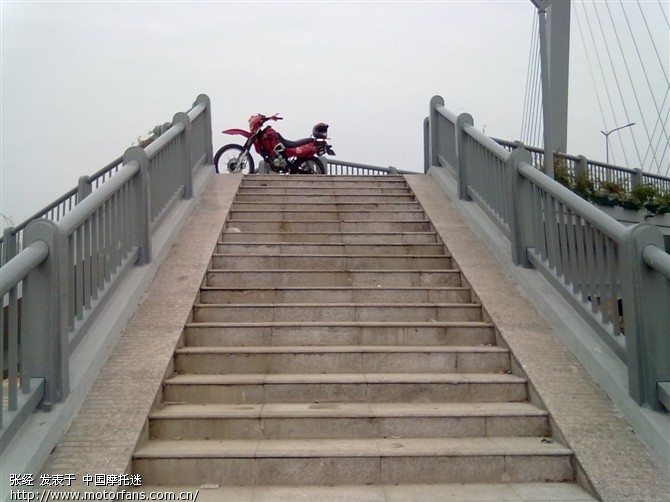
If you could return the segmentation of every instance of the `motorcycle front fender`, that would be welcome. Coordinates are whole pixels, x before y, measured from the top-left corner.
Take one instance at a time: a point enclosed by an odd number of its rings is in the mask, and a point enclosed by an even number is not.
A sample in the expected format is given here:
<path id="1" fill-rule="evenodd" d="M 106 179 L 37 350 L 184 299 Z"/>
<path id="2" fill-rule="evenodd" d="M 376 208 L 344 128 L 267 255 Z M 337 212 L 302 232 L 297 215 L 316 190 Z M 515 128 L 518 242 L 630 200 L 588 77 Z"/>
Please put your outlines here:
<path id="1" fill-rule="evenodd" d="M 243 129 L 235 128 L 231 128 L 233 129 L 227 129 L 222 131 L 222 133 L 232 135 L 241 135 L 248 139 L 249 138 L 251 137 L 251 133 Z"/>

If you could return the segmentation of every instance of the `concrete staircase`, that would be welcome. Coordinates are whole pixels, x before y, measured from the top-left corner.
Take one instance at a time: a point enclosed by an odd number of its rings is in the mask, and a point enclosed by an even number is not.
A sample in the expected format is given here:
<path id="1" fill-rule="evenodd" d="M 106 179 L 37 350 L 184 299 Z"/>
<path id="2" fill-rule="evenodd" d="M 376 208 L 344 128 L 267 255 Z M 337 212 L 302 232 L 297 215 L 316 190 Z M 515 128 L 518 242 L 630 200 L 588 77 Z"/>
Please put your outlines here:
<path id="1" fill-rule="evenodd" d="M 575 470 L 572 450 L 553 438 L 548 413 L 531 402 L 526 377 L 514 373 L 510 354 L 401 176 L 265 176 L 246 176 L 240 186 L 173 363 L 173 372 L 164 381 L 163 392 L 148 420 L 148 440 L 136 447 L 132 470 L 142 476 L 144 486 L 205 486 L 214 491 L 230 486 L 293 486 L 299 492 L 321 485 L 388 485 L 523 484 L 542 483 L 574 491 Z"/>

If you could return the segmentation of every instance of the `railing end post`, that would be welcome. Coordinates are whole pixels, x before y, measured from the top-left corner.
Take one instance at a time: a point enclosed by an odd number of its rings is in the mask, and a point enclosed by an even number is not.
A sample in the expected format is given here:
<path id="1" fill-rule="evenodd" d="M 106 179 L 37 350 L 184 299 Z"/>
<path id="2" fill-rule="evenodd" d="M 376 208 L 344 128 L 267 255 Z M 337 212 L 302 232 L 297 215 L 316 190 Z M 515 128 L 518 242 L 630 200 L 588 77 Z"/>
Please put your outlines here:
<path id="1" fill-rule="evenodd" d="M 45 393 L 41 408 L 48 409 L 55 403 L 62 401 L 69 393 L 69 302 L 68 249 L 67 236 L 58 223 L 45 219 L 38 219 L 30 223 L 25 229 L 25 245 L 30 246 L 33 242 L 42 241 L 47 245 L 49 251 L 45 260 L 24 279 L 22 310 L 22 326 L 21 349 L 26 378 L 37 377 L 45 378 Z"/>
<path id="2" fill-rule="evenodd" d="M 124 154 L 123 159 L 123 163 L 137 162 L 139 166 L 139 171 L 136 175 L 134 183 L 135 221 L 136 226 L 135 233 L 136 242 L 139 249 L 139 254 L 137 264 L 142 265 L 150 263 L 152 258 L 151 239 L 151 195 L 149 175 L 149 158 L 144 149 L 138 146 L 134 146 L 127 149 Z"/>
<path id="3" fill-rule="evenodd" d="M 180 136 L 181 158 L 181 169 L 184 188 L 183 199 L 191 199 L 193 195 L 193 190 L 192 169 L 193 165 L 192 144 L 192 126 L 191 121 L 187 113 L 179 112 L 173 116 L 173 124 L 183 124 L 183 130 Z"/>
<path id="4" fill-rule="evenodd" d="M 466 139 L 465 126 L 474 126 L 474 121 L 472 116 L 468 113 L 462 113 L 457 116 L 456 120 L 455 129 L 456 139 L 455 143 L 456 147 L 456 166 L 458 177 L 458 196 L 460 200 L 470 200 L 467 190 L 468 184 L 468 158 L 466 144 Z"/>
<path id="5" fill-rule="evenodd" d="M 510 203 L 509 219 L 510 237 L 512 260 L 515 265 L 530 269 L 531 265 L 527 255 L 528 248 L 532 246 L 532 231 L 533 225 L 528 208 L 532 207 L 532 190 L 530 184 L 526 178 L 520 174 L 519 167 L 522 162 L 532 165 L 531 153 L 522 145 L 517 147 L 511 152 L 507 162 L 507 192 Z"/>
<path id="6" fill-rule="evenodd" d="M 624 325 L 626 340 L 627 360 L 630 396 L 640 405 L 647 405 L 656 410 L 661 409 L 658 392 L 657 382 L 670 380 L 670 345 L 667 339 L 667 332 L 669 320 L 668 307 L 670 303 L 670 282 L 661 274 L 656 272 L 644 262 L 643 253 L 646 246 L 655 246 L 664 250 L 663 235 L 656 226 L 648 223 L 640 223 L 626 228 L 621 245 L 621 269 Z"/>

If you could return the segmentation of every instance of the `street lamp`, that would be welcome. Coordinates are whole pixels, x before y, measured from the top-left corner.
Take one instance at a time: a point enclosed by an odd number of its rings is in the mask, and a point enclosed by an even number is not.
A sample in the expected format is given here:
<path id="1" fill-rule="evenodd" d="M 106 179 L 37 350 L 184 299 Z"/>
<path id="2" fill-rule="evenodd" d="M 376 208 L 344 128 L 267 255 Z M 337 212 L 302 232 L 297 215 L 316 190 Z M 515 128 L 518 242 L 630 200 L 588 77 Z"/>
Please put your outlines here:
<path id="1" fill-rule="evenodd" d="M 609 135 L 614 132 L 635 125 L 635 123 L 630 123 L 623 126 L 618 127 L 608 131 L 601 131 L 601 133 L 605 136 L 606 140 L 606 163 L 609 164 Z"/>

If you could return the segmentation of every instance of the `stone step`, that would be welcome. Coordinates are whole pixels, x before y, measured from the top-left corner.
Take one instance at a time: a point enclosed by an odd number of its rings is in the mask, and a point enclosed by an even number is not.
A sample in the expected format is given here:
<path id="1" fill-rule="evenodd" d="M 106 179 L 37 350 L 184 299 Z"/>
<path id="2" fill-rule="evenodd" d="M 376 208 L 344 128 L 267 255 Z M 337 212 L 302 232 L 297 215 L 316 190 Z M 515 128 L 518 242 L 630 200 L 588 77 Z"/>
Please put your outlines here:
<path id="1" fill-rule="evenodd" d="M 305 186 L 289 185 L 282 186 L 278 185 L 263 187 L 252 187 L 240 185 L 236 198 L 242 196 L 256 194 L 262 194 L 264 197 L 276 195 L 323 195 L 344 196 L 350 198 L 363 198 L 383 196 L 409 196 L 414 197 L 408 186 L 400 184 L 390 186 L 384 185 L 372 187 L 360 187 L 356 186 L 346 187 L 335 186 L 329 187 L 313 187 L 310 185 Z"/>
<path id="2" fill-rule="evenodd" d="M 201 304 L 194 305 L 192 316 L 194 322 L 228 322 L 232 321 L 243 322 L 298 322 L 302 321 L 347 322 L 362 321 L 366 322 L 385 321 L 482 321 L 481 305 L 476 303 L 466 304 L 461 303 L 447 304 L 365 304 L 359 303 L 339 304 L 320 304 L 314 303 L 292 304 Z"/>
<path id="3" fill-rule="evenodd" d="M 222 403 L 237 404 L 354 402 L 378 403 L 383 402 L 521 402 L 527 399 L 526 379 L 511 374 L 405 373 L 358 373 L 354 374 L 289 374 L 173 375 L 164 381 L 163 398 L 165 402 L 199 404 Z"/>
<path id="4" fill-rule="evenodd" d="M 290 221 L 309 221 L 313 220 L 328 221 L 423 221 L 427 218 L 422 210 L 363 210 L 359 209 L 349 210 L 335 210 L 331 211 L 321 210 L 285 210 L 281 211 L 265 209 L 243 210 L 234 205 L 229 212 L 228 219 L 234 221 L 267 221 L 273 220 Z"/>
<path id="5" fill-rule="evenodd" d="M 388 244 L 399 245 L 432 244 L 439 243 L 435 232 L 378 232 L 373 234 L 366 232 L 271 232 L 247 231 L 243 232 L 238 228 L 233 227 L 224 229 L 221 236 L 220 243 L 234 242 L 255 243 L 314 243 L 333 244 L 384 245 Z"/>
<path id="6" fill-rule="evenodd" d="M 227 288 L 203 286 L 200 291 L 200 303 L 234 303 L 238 304 L 267 303 L 304 303 L 309 300 L 321 303 L 357 303 L 361 302 L 388 303 L 470 303 L 472 300 L 470 287 L 400 288 L 350 288 L 344 287 L 322 288 L 315 287 L 309 288 L 270 288 L 243 288 L 231 287 Z"/>
<path id="7" fill-rule="evenodd" d="M 494 438 L 429 438 L 322 440 L 214 440 L 208 441 L 186 440 L 152 440 L 138 447 L 134 455 L 133 469 L 148 484 L 159 484 L 165 480 L 178 484 L 224 484 L 243 485 L 276 484 L 280 485 L 323 484 L 441 483 L 500 482 L 545 482 L 570 481 L 574 479 L 571 450 L 548 438 L 498 437 Z"/>
<path id="8" fill-rule="evenodd" d="M 245 188 L 263 188 L 271 186 L 275 187 L 279 186 L 283 187 L 287 186 L 299 188 L 309 188 L 310 190 L 324 188 L 330 189 L 335 188 L 373 189 L 386 187 L 389 188 L 407 188 L 406 182 L 400 176 L 392 179 L 373 179 L 373 178 L 357 180 L 353 179 L 328 179 L 324 178 L 316 180 L 289 179 L 275 178 L 270 180 L 266 179 L 244 179 L 239 185 Z"/>
<path id="9" fill-rule="evenodd" d="M 300 270 L 233 270 L 209 269 L 206 273 L 205 286 L 234 286 L 238 288 L 254 288 L 259 286 L 270 287 L 348 287 L 409 287 L 462 286 L 460 272 L 456 270 L 350 270 L 343 271 L 323 270 L 304 271 Z"/>
<path id="10" fill-rule="evenodd" d="M 339 190 L 336 192 L 329 190 L 325 190 L 321 192 L 303 189 L 293 194 L 277 194 L 265 193 L 261 190 L 254 190 L 238 191 L 233 203 L 264 202 L 271 203 L 310 203 L 314 202 L 329 203 L 350 203 L 354 202 L 371 203 L 410 203 L 417 202 L 413 194 L 401 192 L 397 194 L 381 194 L 376 192 L 352 194 L 346 190 Z"/>
<path id="11" fill-rule="evenodd" d="M 457 437 L 545 436 L 550 433 L 547 412 L 527 403 L 356 403 L 290 403 L 286 404 L 226 405 L 221 404 L 203 405 L 167 405 L 152 412 L 149 418 L 151 439 L 295 439 L 378 438 Z"/>
<path id="12" fill-rule="evenodd" d="M 168 486 L 146 485 L 139 487 L 131 487 L 128 491 L 145 493 L 147 501 L 150 493 L 167 492 L 177 495 L 189 493 L 200 502 L 243 502 L 258 501 L 291 502 L 299 500 L 317 500 L 321 502 L 405 502 L 410 501 L 433 502 L 472 502 L 493 501 L 520 502 L 554 502 L 558 501 L 589 502 L 597 500 L 575 482 L 505 483 L 412 484 L 332 485 L 273 486 L 264 485 L 254 486 L 221 486 L 219 484 Z"/>
<path id="13" fill-rule="evenodd" d="M 213 254 L 210 268 L 217 269 L 244 270 L 251 269 L 300 270 L 338 270 L 342 271 L 366 269 L 371 270 L 377 269 L 388 270 L 452 269 L 452 262 L 450 257 L 443 254 L 437 255 L 364 255 L 350 256 L 317 254 L 313 255 L 305 254 L 282 255 L 254 254 L 250 253 L 237 255 L 227 254 Z"/>
<path id="14" fill-rule="evenodd" d="M 373 211 L 377 210 L 382 211 L 423 211 L 418 202 L 367 202 L 363 201 L 351 202 L 327 203 L 315 201 L 313 202 L 300 203 L 252 202 L 236 202 L 232 205 L 232 209 L 239 211 L 252 211 L 256 210 L 269 211 L 280 213 L 287 211 L 291 212 L 296 211 L 305 213 L 326 211 L 331 212 Z"/>
<path id="15" fill-rule="evenodd" d="M 419 221 L 381 221 L 377 222 L 363 221 L 324 221 L 320 220 L 288 221 L 276 220 L 272 221 L 248 220 L 228 220 L 225 225 L 226 232 L 236 229 L 242 232 L 329 232 L 362 233 L 391 232 L 428 232 L 432 230 L 429 220 Z"/>
<path id="16" fill-rule="evenodd" d="M 394 322 L 318 323 L 311 322 L 303 323 L 290 322 L 286 323 L 190 323 L 185 324 L 184 339 L 186 346 L 273 346 L 296 345 L 328 346 L 341 345 L 439 345 L 443 346 L 492 345 L 496 343 L 495 328 L 488 322 L 430 322 L 420 323 Z"/>
<path id="17" fill-rule="evenodd" d="M 390 373 L 400 369 L 407 373 L 438 372 L 481 373 L 498 373 L 509 372 L 510 359 L 508 350 L 498 347 L 412 346 L 341 346 L 318 346 L 200 347 L 183 347 L 175 351 L 174 368 L 177 373 L 188 374 L 294 373 Z"/>
<path id="18" fill-rule="evenodd" d="M 401 244 L 356 244 L 334 243 L 311 243 L 307 242 L 297 243 L 277 242 L 237 242 L 219 243 L 216 248 L 215 254 L 234 254 L 276 255 L 328 255 L 347 256 L 380 255 L 385 256 L 448 255 L 443 245 L 438 243 Z"/>

